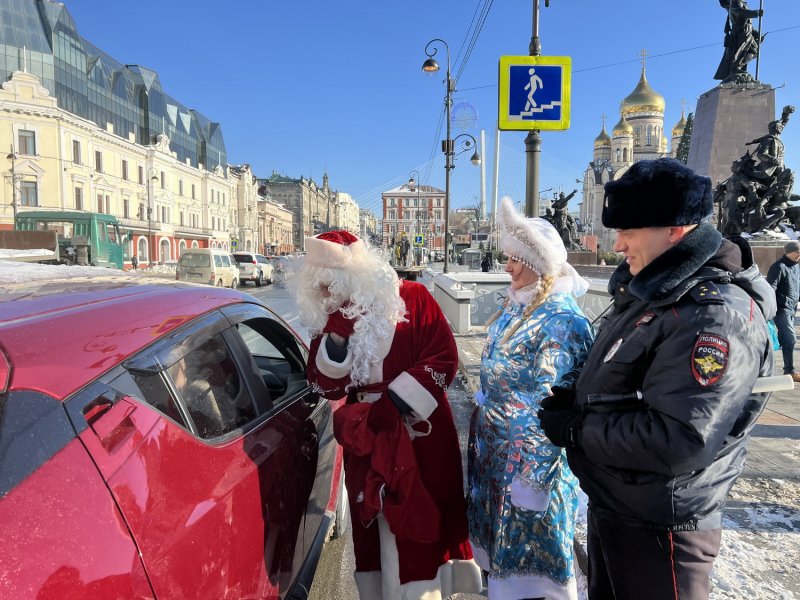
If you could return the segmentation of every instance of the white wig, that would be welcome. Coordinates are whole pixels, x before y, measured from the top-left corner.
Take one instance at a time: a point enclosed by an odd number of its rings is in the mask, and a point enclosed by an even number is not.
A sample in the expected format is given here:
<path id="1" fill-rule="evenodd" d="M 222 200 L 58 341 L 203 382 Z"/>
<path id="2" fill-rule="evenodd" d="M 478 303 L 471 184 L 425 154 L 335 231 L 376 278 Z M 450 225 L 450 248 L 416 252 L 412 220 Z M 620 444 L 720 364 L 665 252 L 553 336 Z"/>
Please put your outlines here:
<path id="1" fill-rule="evenodd" d="M 355 320 L 353 334 L 349 337 L 348 347 L 354 358 L 350 374 L 352 386 L 358 386 L 369 382 L 370 365 L 382 360 L 377 351 L 380 341 L 391 336 L 397 323 L 405 320 L 406 306 L 399 294 L 400 280 L 380 249 L 370 247 L 361 239 L 351 251 L 342 251 L 328 244 L 342 244 L 338 242 L 322 241 L 317 237 L 306 240 L 307 254 L 293 282 L 301 323 L 307 327 L 311 338 L 319 335 L 325 327 L 329 315 L 340 309 L 345 317 Z M 331 294 L 327 297 L 322 296 L 325 289 Z"/>

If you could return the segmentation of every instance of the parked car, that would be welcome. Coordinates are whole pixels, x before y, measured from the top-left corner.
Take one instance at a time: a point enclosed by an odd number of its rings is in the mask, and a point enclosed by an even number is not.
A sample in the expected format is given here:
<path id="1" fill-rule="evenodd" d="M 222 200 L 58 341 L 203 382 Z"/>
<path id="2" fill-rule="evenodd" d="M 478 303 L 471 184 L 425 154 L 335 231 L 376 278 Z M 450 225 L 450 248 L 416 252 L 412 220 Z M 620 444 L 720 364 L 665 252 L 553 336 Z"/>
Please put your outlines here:
<path id="1" fill-rule="evenodd" d="M 238 265 L 239 273 L 239 281 L 243 284 L 249 281 L 254 282 L 255 286 L 259 287 L 264 283 L 272 283 L 273 279 L 273 266 L 266 257 L 260 254 L 248 252 L 237 252 L 232 255 Z"/>
<path id="2" fill-rule="evenodd" d="M 220 287 L 237 288 L 239 281 L 239 272 L 238 265 L 234 258 L 225 250 L 217 248 L 192 248 L 183 250 L 179 259 L 175 276 L 176 280 L 203 283 Z"/>
<path id="3" fill-rule="evenodd" d="M 332 435 L 332 404 L 321 399 L 305 378 L 307 346 L 277 315 L 248 294 L 150 278 L 119 275 L 0 283 L 0 587 L 1 598 L 305 598 L 325 539 L 338 517 L 340 534 L 347 515 L 340 450 Z"/>

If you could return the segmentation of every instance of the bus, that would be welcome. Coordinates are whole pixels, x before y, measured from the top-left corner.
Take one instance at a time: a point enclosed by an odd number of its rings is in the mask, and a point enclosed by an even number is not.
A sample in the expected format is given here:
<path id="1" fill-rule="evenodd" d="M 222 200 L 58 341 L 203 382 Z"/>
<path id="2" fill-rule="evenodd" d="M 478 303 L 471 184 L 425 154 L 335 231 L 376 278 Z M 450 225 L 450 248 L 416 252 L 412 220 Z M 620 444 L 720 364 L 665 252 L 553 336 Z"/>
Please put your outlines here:
<path id="1" fill-rule="evenodd" d="M 15 228 L 19 231 L 56 231 L 58 239 L 59 262 L 67 264 L 92 265 L 123 269 L 123 239 L 117 218 L 113 215 L 83 211 L 64 210 L 60 211 L 40 210 L 18 212 L 16 216 Z"/>

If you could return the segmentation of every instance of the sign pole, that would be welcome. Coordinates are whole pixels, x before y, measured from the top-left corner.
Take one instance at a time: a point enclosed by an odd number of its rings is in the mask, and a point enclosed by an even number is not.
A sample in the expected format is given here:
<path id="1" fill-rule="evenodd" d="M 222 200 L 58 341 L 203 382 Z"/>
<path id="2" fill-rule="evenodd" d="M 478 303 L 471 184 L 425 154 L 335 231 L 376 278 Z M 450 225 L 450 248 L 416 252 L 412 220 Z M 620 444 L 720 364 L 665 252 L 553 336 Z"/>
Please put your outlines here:
<path id="1" fill-rule="evenodd" d="M 535 217 L 539 215 L 539 173 L 542 138 L 538 129 L 534 129 L 529 132 L 525 139 L 526 155 L 526 208 L 525 212 L 527 217 Z M 539 0 L 533 0 L 533 13 L 532 36 L 529 48 L 530 56 L 541 56 L 541 45 L 539 37 Z"/>

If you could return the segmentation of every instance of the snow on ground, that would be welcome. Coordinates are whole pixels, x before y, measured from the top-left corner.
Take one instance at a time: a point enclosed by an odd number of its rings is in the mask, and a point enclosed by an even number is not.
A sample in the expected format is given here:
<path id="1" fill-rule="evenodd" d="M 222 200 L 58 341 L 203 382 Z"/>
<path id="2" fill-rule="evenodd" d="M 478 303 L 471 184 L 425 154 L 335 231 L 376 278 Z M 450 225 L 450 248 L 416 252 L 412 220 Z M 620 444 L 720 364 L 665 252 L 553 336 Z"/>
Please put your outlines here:
<path id="1" fill-rule="evenodd" d="M 175 265 L 155 265 L 149 269 L 121 271 L 115 268 L 88 266 L 60 265 L 51 265 L 13 261 L 2 259 L 0 263 L 0 283 L 9 283 L 48 279 L 61 279 L 73 277 L 92 277 L 115 276 L 144 277 L 154 276 L 173 280 L 175 276 Z"/>
<path id="2" fill-rule="evenodd" d="M 54 256 L 54 251 L 45 249 L 30 249 L 24 250 L 0 248 L 0 259 L 12 259 L 22 257 L 36 257 L 40 256 L 47 257 Z"/>
<path id="3" fill-rule="evenodd" d="M 110 275 L 123 275 L 122 271 L 103 267 L 60 265 L 46 265 L 5 260 L 0 260 L 0 283 L 9 283 L 48 279 L 61 279 L 71 277 L 80 277 Z"/>

